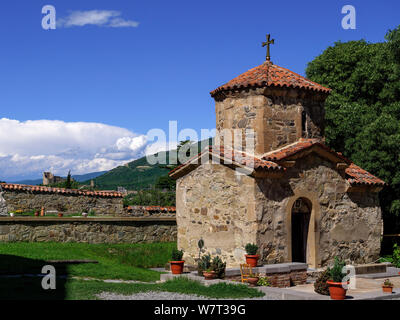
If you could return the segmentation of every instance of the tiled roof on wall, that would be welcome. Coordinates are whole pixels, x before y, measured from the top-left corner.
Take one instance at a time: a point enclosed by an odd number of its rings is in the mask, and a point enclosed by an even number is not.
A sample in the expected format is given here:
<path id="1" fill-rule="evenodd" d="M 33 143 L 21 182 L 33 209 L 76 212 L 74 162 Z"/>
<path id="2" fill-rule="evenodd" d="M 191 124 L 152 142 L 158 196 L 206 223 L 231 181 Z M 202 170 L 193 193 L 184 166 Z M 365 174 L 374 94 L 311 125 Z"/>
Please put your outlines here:
<path id="1" fill-rule="evenodd" d="M 261 158 L 265 160 L 275 161 L 279 161 L 294 155 L 298 153 L 306 150 L 315 146 L 317 146 L 341 159 L 346 163 L 350 163 L 351 161 L 345 157 L 340 153 L 335 152 L 327 146 L 319 139 L 310 139 L 301 138 L 297 142 L 276 150 L 267 153 Z"/>
<path id="2" fill-rule="evenodd" d="M 193 157 L 183 164 L 182 164 L 169 172 L 169 175 L 172 176 L 178 171 L 184 167 L 196 162 L 197 164 L 201 164 L 200 160 L 204 154 L 208 153 L 212 156 L 216 156 L 222 159 L 222 164 L 230 164 L 235 163 L 245 167 L 254 168 L 255 171 L 285 171 L 286 169 L 278 164 L 271 161 L 264 160 L 237 150 L 229 149 L 225 148 L 221 146 L 211 146 L 206 150 Z M 194 160 L 199 159 L 196 161 Z"/>
<path id="3" fill-rule="evenodd" d="M 349 167 L 345 170 L 346 174 L 350 177 L 348 180 L 352 185 L 382 185 L 380 186 L 386 185 L 384 181 L 371 174 L 353 163 L 351 163 Z"/>
<path id="4" fill-rule="evenodd" d="M 5 190 L 16 191 L 23 191 L 43 193 L 55 193 L 67 195 L 80 195 L 96 197 L 123 197 L 124 195 L 123 193 L 114 191 L 97 191 L 83 190 L 73 189 L 57 188 L 41 186 L 26 185 L 18 184 L 5 183 L 1 183 L 1 187 Z"/>
<path id="5" fill-rule="evenodd" d="M 287 159 L 311 148 L 317 147 L 323 150 L 328 152 L 348 165 L 348 166 L 345 170 L 345 172 L 348 177 L 347 181 L 352 185 L 373 185 L 384 186 L 385 182 L 363 169 L 356 165 L 350 160 L 345 157 L 340 153 L 334 151 L 324 144 L 318 139 L 300 139 L 300 140 L 292 144 L 277 150 L 267 153 L 261 158 L 265 160 L 276 161 L 281 161 Z"/>
<path id="6" fill-rule="evenodd" d="M 263 64 L 251 69 L 235 78 L 225 84 L 210 92 L 211 96 L 213 96 L 219 92 L 223 91 L 254 87 L 279 87 L 296 88 L 329 93 L 332 89 L 327 88 L 304 77 L 285 68 L 275 65 L 267 61 L 263 63 Z"/>

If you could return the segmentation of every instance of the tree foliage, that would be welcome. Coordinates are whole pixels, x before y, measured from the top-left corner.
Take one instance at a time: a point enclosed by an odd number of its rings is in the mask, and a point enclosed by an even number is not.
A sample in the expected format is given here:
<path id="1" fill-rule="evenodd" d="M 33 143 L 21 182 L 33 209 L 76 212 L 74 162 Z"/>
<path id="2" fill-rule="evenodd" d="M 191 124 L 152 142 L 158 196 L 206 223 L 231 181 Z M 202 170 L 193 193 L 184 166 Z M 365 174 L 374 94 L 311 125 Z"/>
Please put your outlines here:
<path id="1" fill-rule="evenodd" d="M 125 206 L 131 205 L 150 206 L 175 206 L 175 191 L 163 191 L 155 188 L 148 190 L 140 190 L 135 193 L 128 194 L 124 199 L 123 202 Z"/>
<path id="2" fill-rule="evenodd" d="M 326 102 L 326 140 L 328 145 L 351 159 L 358 165 L 382 179 L 389 185 L 379 194 L 385 223 L 385 233 L 399 231 L 400 227 L 400 158 L 399 154 L 400 140 L 400 26 L 393 30 L 389 30 L 385 37 L 386 41 L 378 43 L 369 43 L 364 40 L 345 42 L 337 42 L 308 64 L 306 72 L 307 77 L 312 80 L 328 87 L 333 90 Z"/>

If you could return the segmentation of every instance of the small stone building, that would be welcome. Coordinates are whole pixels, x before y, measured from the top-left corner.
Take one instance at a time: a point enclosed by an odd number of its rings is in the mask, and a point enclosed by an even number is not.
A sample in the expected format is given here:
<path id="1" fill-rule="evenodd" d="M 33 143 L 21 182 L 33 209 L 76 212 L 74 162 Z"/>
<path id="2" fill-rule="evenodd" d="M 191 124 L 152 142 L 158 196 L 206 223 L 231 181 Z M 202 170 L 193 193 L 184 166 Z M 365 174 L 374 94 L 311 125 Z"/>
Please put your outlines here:
<path id="1" fill-rule="evenodd" d="M 176 212 L 178 231 L 178 248 L 185 250 L 184 258 L 189 265 L 194 265 L 199 255 L 198 241 L 203 238 L 206 252 L 220 255 L 227 263 L 227 267 L 236 267 L 245 261 L 245 244 L 256 243 L 259 247 L 260 263 L 305 262 L 311 267 L 324 266 L 332 262 L 335 256 L 339 256 L 348 262 L 356 264 L 375 261 L 379 256 L 383 225 L 377 193 L 384 187 L 384 182 L 356 165 L 342 155 L 324 145 L 324 103 L 331 90 L 309 80 L 295 73 L 266 61 L 261 65 L 246 72 L 210 93 L 215 101 L 217 136 L 218 143 L 169 173 L 176 181 Z M 243 132 L 241 145 L 238 149 L 223 132 Z M 249 153 L 248 141 L 254 141 L 253 151 Z"/>

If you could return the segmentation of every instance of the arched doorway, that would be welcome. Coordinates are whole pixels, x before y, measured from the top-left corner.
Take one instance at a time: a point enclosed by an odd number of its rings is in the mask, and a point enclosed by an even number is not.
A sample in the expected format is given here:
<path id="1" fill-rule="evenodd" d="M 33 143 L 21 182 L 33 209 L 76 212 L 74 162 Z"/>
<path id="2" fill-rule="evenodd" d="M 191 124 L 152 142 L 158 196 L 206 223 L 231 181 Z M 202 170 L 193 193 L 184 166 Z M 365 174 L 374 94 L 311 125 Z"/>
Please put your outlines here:
<path id="1" fill-rule="evenodd" d="M 293 204 L 291 212 L 291 236 L 292 262 L 302 262 L 306 263 L 308 254 L 307 250 L 308 246 L 307 243 L 308 239 L 311 214 L 312 210 L 312 204 L 308 199 L 304 198 L 298 198 Z"/>

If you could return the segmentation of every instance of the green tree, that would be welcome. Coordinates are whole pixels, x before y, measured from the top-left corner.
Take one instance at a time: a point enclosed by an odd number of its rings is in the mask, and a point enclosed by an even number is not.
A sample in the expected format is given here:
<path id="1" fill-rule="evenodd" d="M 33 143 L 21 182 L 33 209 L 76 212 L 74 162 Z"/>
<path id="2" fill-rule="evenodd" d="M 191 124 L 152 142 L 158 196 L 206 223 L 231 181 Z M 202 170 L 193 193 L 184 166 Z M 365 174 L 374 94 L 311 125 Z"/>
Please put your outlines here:
<path id="1" fill-rule="evenodd" d="M 164 191 L 157 189 L 153 188 L 148 190 L 140 190 L 135 193 L 129 194 L 124 198 L 123 202 L 125 206 L 131 205 L 152 206 L 150 205 L 159 206 L 175 206 L 175 191 Z"/>
<path id="2" fill-rule="evenodd" d="M 343 43 L 339 42 L 328 48 L 319 56 L 309 63 L 306 72 L 308 78 L 334 90 L 326 101 L 326 126 L 325 133 L 327 144 L 337 151 L 341 152 L 363 168 L 387 182 L 389 186 L 380 193 L 380 201 L 383 211 L 385 233 L 400 232 L 400 158 L 399 154 L 400 138 L 400 26 L 393 30 L 389 30 L 385 37 L 386 41 L 378 43 L 370 43 L 363 40 Z"/>
<path id="3" fill-rule="evenodd" d="M 155 185 L 156 188 L 161 189 L 175 190 L 176 189 L 176 185 L 175 180 L 169 177 L 168 172 L 167 174 L 159 177 Z M 186 141 L 180 141 L 180 142 L 177 147 L 176 152 L 176 164 L 163 165 L 159 167 L 161 168 L 165 168 L 171 170 L 172 170 L 182 164 L 180 163 L 178 155 L 180 150 L 184 147 L 190 148 L 190 145 L 194 144 L 193 143 L 193 142 L 189 140 L 184 140 Z M 174 159 L 175 157 L 175 151 L 171 151 L 169 154 L 169 159 L 172 159 L 171 154 L 174 153 Z M 190 154 L 190 150 L 186 150 L 188 151 L 186 153 L 188 157 Z"/>
<path id="4" fill-rule="evenodd" d="M 72 185 L 71 177 L 71 173 L 69 169 L 65 183 L 65 185 L 64 185 L 66 189 L 71 189 Z"/>

